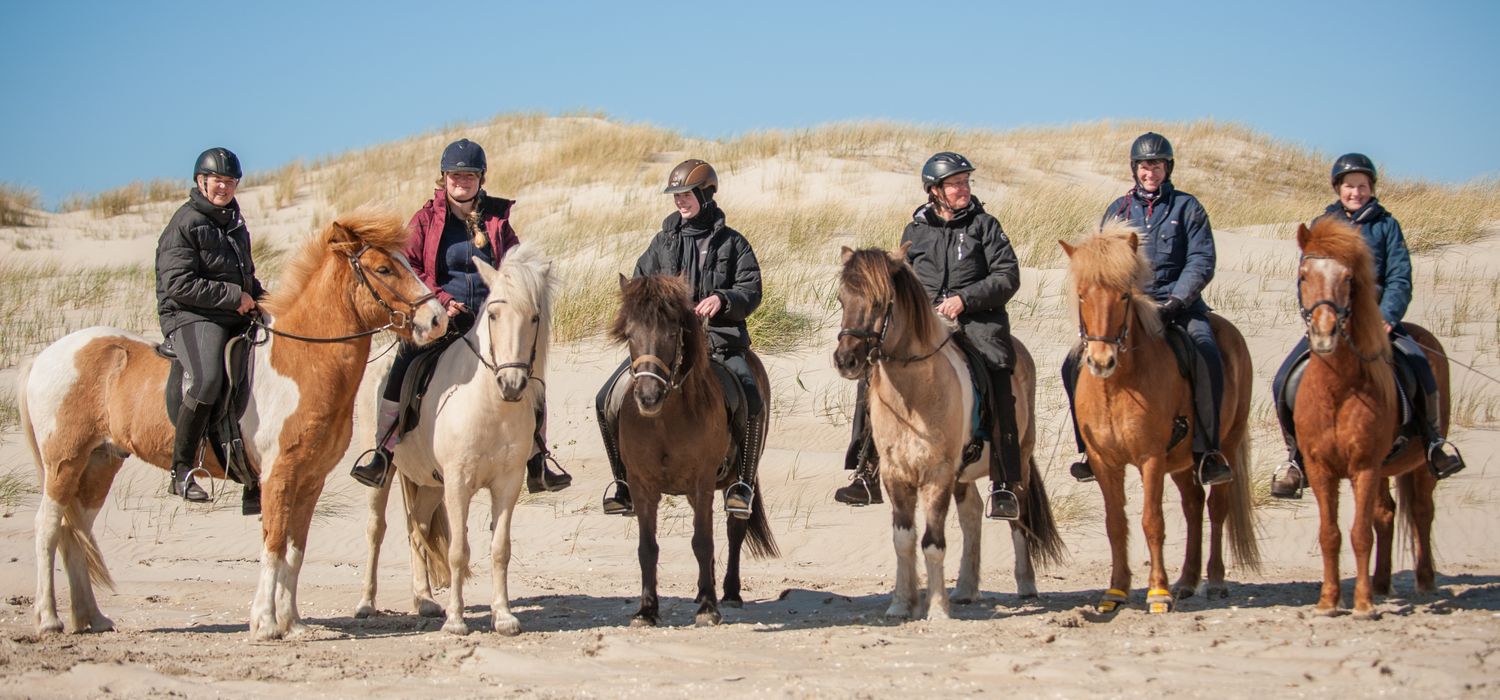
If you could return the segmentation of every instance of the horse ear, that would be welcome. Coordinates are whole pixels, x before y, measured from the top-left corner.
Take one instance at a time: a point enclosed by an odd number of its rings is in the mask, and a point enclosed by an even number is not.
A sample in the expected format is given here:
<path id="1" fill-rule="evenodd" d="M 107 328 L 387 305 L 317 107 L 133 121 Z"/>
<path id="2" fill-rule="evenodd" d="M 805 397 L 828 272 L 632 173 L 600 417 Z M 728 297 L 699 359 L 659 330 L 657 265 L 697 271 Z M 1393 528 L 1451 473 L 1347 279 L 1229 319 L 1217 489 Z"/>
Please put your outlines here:
<path id="1" fill-rule="evenodd" d="M 909 240 L 902 243 L 896 255 L 891 256 L 893 261 L 897 263 L 905 263 L 907 259 L 909 250 L 912 245 L 912 241 Z"/>
<path id="2" fill-rule="evenodd" d="M 1296 238 L 1297 244 L 1300 250 L 1305 250 L 1309 241 L 1311 234 L 1310 230 L 1305 223 L 1301 223 L 1299 226 Z"/>
<path id="3" fill-rule="evenodd" d="M 847 246 L 842 246 L 840 254 L 841 258 L 841 264 L 847 264 L 854 254 L 855 251 Z"/>
<path id="4" fill-rule="evenodd" d="M 1071 258 L 1075 252 L 1076 248 L 1067 242 L 1062 240 L 1058 240 L 1059 244 L 1069 258 Z"/>
<path id="5" fill-rule="evenodd" d="M 354 242 L 356 239 L 353 233 L 339 221 L 335 221 L 329 226 L 333 234 L 332 239 L 336 241 L 345 242 Z"/>
<path id="6" fill-rule="evenodd" d="M 1139 236 L 1133 230 L 1128 237 L 1128 242 L 1133 253 L 1139 249 Z"/>
<path id="7" fill-rule="evenodd" d="M 623 293 L 629 281 L 627 277 L 622 273 L 618 273 L 619 281 L 619 285 L 622 292 Z"/>
<path id="8" fill-rule="evenodd" d="M 499 271 L 480 258 L 475 256 L 471 258 L 487 285 L 493 289 L 495 285 L 494 283 Z"/>

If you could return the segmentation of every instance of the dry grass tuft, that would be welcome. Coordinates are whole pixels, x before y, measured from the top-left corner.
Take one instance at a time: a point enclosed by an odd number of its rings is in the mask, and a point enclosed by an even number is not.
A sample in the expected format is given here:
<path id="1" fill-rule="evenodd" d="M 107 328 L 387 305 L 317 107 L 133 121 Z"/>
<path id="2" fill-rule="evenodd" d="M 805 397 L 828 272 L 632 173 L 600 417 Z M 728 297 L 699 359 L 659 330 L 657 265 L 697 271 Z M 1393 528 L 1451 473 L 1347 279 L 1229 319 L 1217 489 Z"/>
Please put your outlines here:
<path id="1" fill-rule="evenodd" d="M 99 218 L 106 218 L 128 213 L 137 206 L 156 202 L 175 200 L 184 197 L 188 186 L 180 181 L 168 179 L 159 179 L 148 181 L 135 181 L 121 187 L 91 195 L 75 195 L 68 198 L 60 205 L 59 210 L 63 212 L 90 210 Z"/>
<path id="2" fill-rule="evenodd" d="M 39 195 L 33 190 L 5 183 L 0 183 L 0 226 L 13 226 L 18 227 L 31 226 L 36 222 L 33 212 L 39 208 Z"/>

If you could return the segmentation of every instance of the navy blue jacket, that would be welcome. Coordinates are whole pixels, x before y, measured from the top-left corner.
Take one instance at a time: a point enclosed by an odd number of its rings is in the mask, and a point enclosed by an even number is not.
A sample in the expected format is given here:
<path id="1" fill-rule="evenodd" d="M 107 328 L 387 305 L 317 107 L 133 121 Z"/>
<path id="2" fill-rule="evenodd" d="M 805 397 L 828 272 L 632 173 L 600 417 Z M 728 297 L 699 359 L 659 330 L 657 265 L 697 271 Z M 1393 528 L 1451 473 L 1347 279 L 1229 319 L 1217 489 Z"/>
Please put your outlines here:
<path id="1" fill-rule="evenodd" d="M 1357 225 L 1373 255 L 1376 279 L 1380 287 L 1379 299 L 1381 312 L 1385 321 L 1394 325 L 1401 321 L 1409 306 L 1412 294 L 1412 269 L 1410 255 L 1399 222 L 1373 198 L 1366 205 L 1351 214 L 1345 211 L 1341 203 L 1335 202 L 1327 207 L 1323 216 L 1336 216 L 1346 223 Z"/>
<path id="2" fill-rule="evenodd" d="M 987 213 L 976 197 L 968 208 L 951 220 L 944 220 L 933 212 L 931 203 L 918 208 L 903 232 L 901 243 L 912 243 L 907 252 L 907 260 L 935 306 L 951 294 L 963 299 L 964 309 L 957 320 L 967 336 L 986 359 L 997 367 L 1013 367 L 1013 356 L 1008 315 L 1004 306 L 1017 292 L 1020 282 L 1020 268 L 1016 254 L 998 221 Z"/>
<path id="3" fill-rule="evenodd" d="M 1202 314 L 1210 309 L 1200 296 L 1215 274 L 1216 252 L 1209 218 L 1199 201 L 1190 194 L 1175 189 L 1170 182 L 1165 182 L 1159 191 L 1161 195 L 1153 202 L 1147 202 L 1135 189 L 1114 201 L 1106 211 L 1101 221 L 1116 218 L 1127 222 L 1141 230 L 1141 248 L 1152 269 L 1152 275 L 1144 290 L 1158 302 L 1166 302 L 1169 296 L 1182 299 L 1192 312 Z"/>

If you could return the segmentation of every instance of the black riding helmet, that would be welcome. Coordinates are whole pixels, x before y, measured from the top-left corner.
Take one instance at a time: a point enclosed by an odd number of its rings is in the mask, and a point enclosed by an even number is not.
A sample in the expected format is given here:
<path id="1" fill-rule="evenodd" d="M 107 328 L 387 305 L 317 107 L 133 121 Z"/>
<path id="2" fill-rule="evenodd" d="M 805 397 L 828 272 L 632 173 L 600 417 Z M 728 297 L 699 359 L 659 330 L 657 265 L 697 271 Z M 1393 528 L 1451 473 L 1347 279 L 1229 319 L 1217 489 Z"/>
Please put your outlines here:
<path id="1" fill-rule="evenodd" d="M 1136 177 L 1135 171 L 1138 162 L 1152 160 L 1164 160 L 1166 164 L 1166 177 L 1170 179 L 1174 165 L 1174 154 L 1170 142 L 1163 136 L 1154 132 L 1148 132 L 1136 138 L 1132 144 L 1130 154 L 1132 179 Z"/>
<path id="2" fill-rule="evenodd" d="M 943 180 L 955 175 L 976 170 L 975 166 L 961 154 L 946 151 L 934 154 L 924 164 L 921 171 L 921 178 L 924 192 L 929 191 L 932 187 L 940 185 Z"/>
<path id="3" fill-rule="evenodd" d="M 441 159 L 440 170 L 444 173 L 454 172 L 483 173 L 487 170 L 486 154 L 481 146 L 467 139 L 461 139 L 451 143 L 444 149 Z"/>
<path id="4" fill-rule="evenodd" d="M 240 161 L 234 153 L 225 148 L 215 147 L 203 151 L 197 158 L 194 171 L 194 180 L 200 175 L 214 175 L 233 178 L 237 180 L 243 176 Z"/>
<path id="5" fill-rule="evenodd" d="M 675 194 L 692 191 L 700 205 L 705 205 L 712 200 L 718 185 L 716 171 L 709 163 L 698 159 L 688 159 L 679 164 L 670 172 L 667 185 L 662 192 L 668 194 Z"/>
<path id="6" fill-rule="evenodd" d="M 1364 173 L 1368 175 L 1373 189 L 1377 179 L 1377 172 L 1374 164 L 1370 158 L 1360 153 L 1349 153 L 1339 157 L 1334 163 L 1331 170 L 1331 183 L 1334 188 L 1338 188 L 1344 175 L 1351 173 Z"/>

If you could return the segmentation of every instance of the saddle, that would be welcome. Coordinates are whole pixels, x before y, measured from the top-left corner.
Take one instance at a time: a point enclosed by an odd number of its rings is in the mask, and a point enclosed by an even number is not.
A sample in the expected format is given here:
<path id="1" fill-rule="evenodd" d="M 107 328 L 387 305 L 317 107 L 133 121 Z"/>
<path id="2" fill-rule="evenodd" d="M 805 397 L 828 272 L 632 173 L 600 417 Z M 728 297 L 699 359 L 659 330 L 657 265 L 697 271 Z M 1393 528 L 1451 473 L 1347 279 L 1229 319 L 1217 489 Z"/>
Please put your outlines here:
<path id="1" fill-rule="evenodd" d="M 258 468 L 248 458 L 240 428 L 240 421 L 248 406 L 253 380 L 253 350 L 255 343 L 255 327 L 251 326 L 244 332 L 231 337 L 225 346 L 226 372 L 224 389 L 213 405 L 206 436 L 215 456 L 230 479 L 244 485 L 256 485 L 259 480 Z M 154 347 L 156 354 L 171 361 L 164 393 L 165 405 L 169 419 L 175 428 L 179 411 L 182 405 L 184 367 L 168 341 Z"/>
<path id="2" fill-rule="evenodd" d="M 1417 406 L 1412 397 L 1419 395 L 1423 390 L 1415 372 L 1399 352 L 1393 354 L 1392 371 L 1395 379 L 1400 418 L 1396 436 L 1383 462 L 1389 462 L 1401 454 L 1408 445 L 1415 441 L 1420 444 L 1421 429 L 1417 416 Z M 1295 425 L 1293 418 L 1296 396 L 1307 365 L 1310 359 L 1310 351 L 1304 351 L 1296 360 L 1284 383 L 1281 394 L 1273 399 L 1283 426 L 1291 433 Z"/>
<path id="3" fill-rule="evenodd" d="M 993 419 L 990 395 L 992 390 L 990 372 L 984 371 L 987 361 L 967 335 L 959 330 L 955 330 L 953 343 L 964 355 L 968 369 L 970 381 L 975 393 L 975 400 L 971 418 L 973 429 L 970 440 L 965 446 L 962 456 L 962 462 L 965 466 L 978 460 L 982 453 L 983 444 L 992 440 L 990 427 Z"/>
<path id="4" fill-rule="evenodd" d="M 443 353 L 456 342 L 463 338 L 463 334 L 450 332 L 440 339 L 421 349 L 411 360 L 403 379 L 400 393 L 399 408 L 398 434 L 403 435 L 415 429 L 420 422 L 422 404 L 431 380 Z"/>
<path id="5" fill-rule="evenodd" d="M 744 388 L 736 377 L 723 363 L 723 357 L 717 353 L 713 353 L 709 364 L 723 391 L 728 417 L 731 422 L 730 429 L 730 444 L 724 460 L 720 464 L 716 473 L 716 481 L 722 482 L 734 475 L 740 456 L 740 451 L 745 448 L 741 441 L 735 438 L 732 423 L 736 414 L 748 413 L 748 405 Z M 747 434 L 752 430 L 761 430 L 767 422 L 764 408 L 760 417 L 760 425 L 746 425 Z"/>

